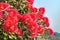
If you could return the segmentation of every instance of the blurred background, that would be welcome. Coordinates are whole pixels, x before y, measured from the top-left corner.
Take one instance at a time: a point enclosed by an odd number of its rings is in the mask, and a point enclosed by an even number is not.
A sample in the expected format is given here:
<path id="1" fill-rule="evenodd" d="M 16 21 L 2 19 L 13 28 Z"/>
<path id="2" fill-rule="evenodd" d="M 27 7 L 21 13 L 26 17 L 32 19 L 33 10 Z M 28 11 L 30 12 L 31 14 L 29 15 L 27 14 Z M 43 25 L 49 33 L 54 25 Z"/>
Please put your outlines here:
<path id="1" fill-rule="evenodd" d="M 52 31 L 60 33 L 60 0 L 35 0 L 34 3 L 34 5 L 33 6 L 38 8 L 41 7 L 45 7 L 46 11 L 44 16 L 47 16 L 48 17 L 50 22 L 50 27 L 54 30 Z"/>

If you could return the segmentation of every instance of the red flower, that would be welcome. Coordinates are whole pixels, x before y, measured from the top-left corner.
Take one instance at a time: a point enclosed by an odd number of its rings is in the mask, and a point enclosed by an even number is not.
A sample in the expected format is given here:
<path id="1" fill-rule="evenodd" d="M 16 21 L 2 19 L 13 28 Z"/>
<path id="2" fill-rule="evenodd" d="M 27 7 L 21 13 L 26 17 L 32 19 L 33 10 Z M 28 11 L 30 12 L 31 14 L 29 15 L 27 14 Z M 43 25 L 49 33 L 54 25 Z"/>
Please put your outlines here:
<path id="1" fill-rule="evenodd" d="M 20 21 L 22 19 L 22 15 L 18 14 L 17 13 L 17 17 Z"/>
<path id="2" fill-rule="evenodd" d="M 30 34 L 31 38 L 35 38 L 37 35 L 37 33 L 32 33 Z"/>
<path id="3" fill-rule="evenodd" d="M 49 25 L 49 21 L 47 17 L 43 17 L 42 19 L 45 23 L 46 27 L 49 27 L 50 23 Z"/>
<path id="4" fill-rule="evenodd" d="M 11 6 L 7 3 L 2 3 L 1 1 L 0 6 L 0 11 L 3 11 L 9 8 Z"/>
<path id="5" fill-rule="evenodd" d="M 41 35 L 45 34 L 44 33 L 44 28 L 41 26 L 39 26 L 38 31 L 40 34 Z"/>
<path id="6" fill-rule="evenodd" d="M 4 20 L 4 21 L 9 20 L 14 24 L 18 25 L 16 24 L 18 24 L 18 20 L 17 17 L 11 16 L 9 15 L 5 17 Z"/>
<path id="7" fill-rule="evenodd" d="M 15 9 L 11 9 L 11 8 L 7 10 L 6 10 L 8 14 L 9 15 L 13 16 L 17 16 L 18 15 L 18 11 Z"/>
<path id="8" fill-rule="evenodd" d="M 9 21 L 11 20 L 6 20 L 5 22 L 4 20 L 3 26 L 3 30 L 7 32 L 8 33 L 15 33 L 17 30 L 18 29 L 16 25 L 13 25 L 13 22 Z"/>
<path id="9" fill-rule="evenodd" d="M 38 29 L 38 26 L 40 25 L 36 24 L 38 23 L 33 22 L 26 24 L 29 26 L 27 26 L 31 34 L 30 33 L 31 38 L 32 38 L 36 37 L 38 32 L 37 33 Z"/>
<path id="10" fill-rule="evenodd" d="M 49 22 L 47 22 L 45 23 L 46 27 L 49 27 L 50 23 L 49 25 Z"/>
<path id="11" fill-rule="evenodd" d="M 3 14 L 1 10 L 0 12 L 0 20 L 2 18 L 2 14 Z"/>
<path id="12" fill-rule="evenodd" d="M 29 2 L 27 3 L 33 4 L 34 0 L 26 0 Z"/>
<path id="13" fill-rule="evenodd" d="M 21 37 L 23 35 L 22 30 L 18 29 L 16 33 L 18 36 L 19 37 Z"/>
<path id="14" fill-rule="evenodd" d="M 41 19 L 45 22 L 48 22 L 48 20 L 49 22 L 48 17 L 44 17 Z"/>
<path id="15" fill-rule="evenodd" d="M 54 34 L 53 30 L 51 28 L 47 28 L 48 32 L 52 37 Z"/>
<path id="16" fill-rule="evenodd" d="M 27 23 L 28 27 L 31 28 L 29 27 L 34 27 L 36 29 L 39 27 L 37 23 L 33 21 L 31 21 Z"/>
<path id="17" fill-rule="evenodd" d="M 12 33 L 13 31 L 13 33 L 17 31 L 15 30 L 19 29 L 17 27 L 18 21 L 17 17 L 9 15 L 8 15 L 4 18 L 3 29 L 3 30 L 9 33 Z"/>
<path id="18" fill-rule="evenodd" d="M 32 12 L 37 12 L 38 10 L 38 9 L 34 7 L 34 8 L 31 9 Z"/>
<path id="19" fill-rule="evenodd" d="M 43 15 L 39 13 L 37 13 L 39 19 L 43 18 Z"/>
<path id="20" fill-rule="evenodd" d="M 28 27 L 29 31 L 34 33 L 36 30 L 34 29 L 37 29 L 33 26 L 30 26 Z"/>
<path id="21" fill-rule="evenodd" d="M 29 14 L 23 14 L 22 17 L 22 21 L 27 22 L 33 19 L 31 17 Z"/>
<path id="22" fill-rule="evenodd" d="M 39 13 L 43 15 L 45 11 L 45 9 L 46 8 L 42 7 L 40 8 L 39 9 Z"/>
<path id="23" fill-rule="evenodd" d="M 37 13 L 31 13 L 30 15 L 34 22 L 35 20 L 35 23 L 38 19 L 38 17 Z"/>
<path id="24" fill-rule="evenodd" d="M 35 26 L 31 27 L 29 31 L 30 31 L 31 35 L 30 33 L 31 38 L 32 38 L 36 37 L 38 32 L 36 31 L 38 31 L 37 27 L 33 27 Z"/>

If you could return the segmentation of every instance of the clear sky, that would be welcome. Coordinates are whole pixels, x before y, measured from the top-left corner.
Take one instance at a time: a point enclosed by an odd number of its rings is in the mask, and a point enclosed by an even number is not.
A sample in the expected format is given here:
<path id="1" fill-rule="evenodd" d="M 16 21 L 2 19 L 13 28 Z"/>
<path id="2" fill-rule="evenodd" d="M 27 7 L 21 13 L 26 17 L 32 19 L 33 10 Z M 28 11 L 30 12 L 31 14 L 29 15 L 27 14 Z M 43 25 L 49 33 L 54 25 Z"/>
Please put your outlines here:
<path id="1" fill-rule="evenodd" d="M 60 34 L 60 0 L 35 0 L 34 3 L 34 7 L 38 7 L 37 8 L 44 6 L 42 7 L 45 7 L 46 10 L 45 15 L 46 16 L 48 17 L 50 22 L 50 26 L 54 31 L 55 32 L 59 32 Z"/>

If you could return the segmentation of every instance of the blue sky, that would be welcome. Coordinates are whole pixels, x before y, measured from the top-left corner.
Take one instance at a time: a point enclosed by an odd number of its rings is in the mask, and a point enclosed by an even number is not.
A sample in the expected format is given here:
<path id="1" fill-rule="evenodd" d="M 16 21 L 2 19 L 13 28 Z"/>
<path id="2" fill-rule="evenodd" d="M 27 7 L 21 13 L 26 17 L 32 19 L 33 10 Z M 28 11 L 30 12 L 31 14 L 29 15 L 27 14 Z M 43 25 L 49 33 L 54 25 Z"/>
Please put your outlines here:
<path id="1" fill-rule="evenodd" d="M 38 8 L 41 7 L 45 7 L 46 11 L 44 16 L 47 16 L 48 17 L 50 22 L 50 26 L 54 31 L 55 32 L 59 32 L 60 34 L 60 0 L 35 0 L 34 3 L 34 5 L 33 6 Z"/>

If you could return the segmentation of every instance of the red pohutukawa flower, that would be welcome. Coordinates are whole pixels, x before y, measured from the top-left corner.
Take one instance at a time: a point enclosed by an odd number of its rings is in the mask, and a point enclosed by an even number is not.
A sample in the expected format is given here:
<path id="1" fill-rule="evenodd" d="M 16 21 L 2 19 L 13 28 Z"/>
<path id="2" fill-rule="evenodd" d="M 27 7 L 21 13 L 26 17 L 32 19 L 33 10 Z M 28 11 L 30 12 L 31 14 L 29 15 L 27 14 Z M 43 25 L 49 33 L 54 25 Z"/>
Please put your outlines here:
<path id="1" fill-rule="evenodd" d="M 44 7 L 40 7 L 39 9 L 39 13 L 43 15 L 45 11 L 45 8 Z"/>
<path id="2" fill-rule="evenodd" d="M 43 17 L 43 15 L 39 13 L 37 13 L 39 19 L 42 19 Z"/>
<path id="3" fill-rule="evenodd" d="M 27 24 L 30 31 L 30 32 L 34 32 L 33 33 L 37 31 L 39 26 L 38 24 L 32 21 L 32 22 Z"/>
<path id="4" fill-rule="evenodd" d="M 30 10 L 32 10 L 32 12 L 37 12 L 38 10 L 38 9 L 34 7 Z"/>
<path id="5" fill-rule="evenodd" d="M 19 36 L 17 37 L 21 37 L 23 35 L 22 30 L 18 29 L 16 32 L 16 34 Z"/>
<path id="6" fill-rule="evenodd" d="M 41 35 L 43 35 L 45 31 L 43 27 L 41 26 L 39 26 L 38 31 L 40 34 Z"/>
<path id="7" fill-rule="evenodd" d="M 3 14 L 1 10 L 0 13 L 0 19 L 1 19 Z"/>
<path id="8" fill-rule="evenodd" d="M 12 17 L 14 16 L 7 15 L 4 19 L 4 21 L 9 20 L 14 24 L 18 25 L 16 24 L 18 24 L 18 20 L 17 17 Z"/>
<path id="9" fill-rule="evenodd" d="M 42 19 L 43 21 L 48 22 L 49 21 L 47 17 L 43 17 Z"/>
<path id="10" fill-rule="evenodd" d="M 18 14 L 17 13 L 17 17 L 20 21 L 22 19 L 22 15 Z"/>
<path id="11" fill-rule="evenodd" d="M 26 0 L 29 2 L 27 3 L 33 4 L 34 0 Z"/>
<path id="12" fill-rule="evenodd" d="M 33 38 L 37 37 L 37 33 L 32 33 L 30 34 L 31 38 Z"/>
<path id="13" fill-rule="evenodd" d="M 38 19 L 38 17 L 37 13 L 31 13 L 30 15 L 34 22 L 35 20 L 35 23 Z"/>
<path id="14" fill-rule="evenodd" d="M 47 17 L 43 17 L 42 19 L 45 23 L 46 27 L 49 27 L 50 23 L 49 25 L 49 21 Z"/>
<path id="15" fill-rule="evenodd" d="M 15 9 L 10 8 L 5 11 L 9 14 L 7 15 L 16 16 L 18 15 L 18 11 Z"/>
<path id="16" fill-rule="evenodd" d="M 9 8 L 11 6 L 9 4 L 1 2 L 0 5 L 0 11 L 3 11 Z"/>
<path id="17" fill-rule="evenodd" d="M 38 27 L 39 25 L 33 21 L 31 22 L 30 22 L 26 25 L 28 25 L 28 28 L 31 34 L 29 35 L 33 38 L 37 36 Z"/>
<path id="18" fill-rule="evenodd" d="M 0 5 L 0 19 L 1 19 L 3 14 L 2 11 L 6 10 L 11 6 L 9 4 L 1 2 Z"/>
<path id="19" fill-rule="evenodd" d="M 54 34 L 53 30 L 51 28 L 47 28 L 48 32 L 52 37 Z"/>
<path id="20" fill-rule="evenodd" d="M 13 9 L 10 8 L 6 10 L 7 14 L 11 16 L 13 16 L 18 19 L 20 20 L 22 17 L 18 12 L 17 10 L 13 8 Z"/>
<path id="21" fill-rule="evenodd" d="M 49 25 L 49 22 L 47 22 L 45 23 L 46 27 L 49 27 L 50 23 Z"/>
<path id="22" fill-rule="evenodd" d="M 26 23 L 30 21 L 32 21 L 32 19 L 30 15 L 28 14 L 24 14 L 23 13 L 22 18 L 21 20 Z"/>
<path id="23" fill-rule="evenodd" d="M 13 24 L 14 23 L 9 20 L 5 20 L 7 21 L 4 21 L 3 26 L 3 30 L 7 32 L 8 33 L 15 33 L 17 30 L 17 26 Z"/>

